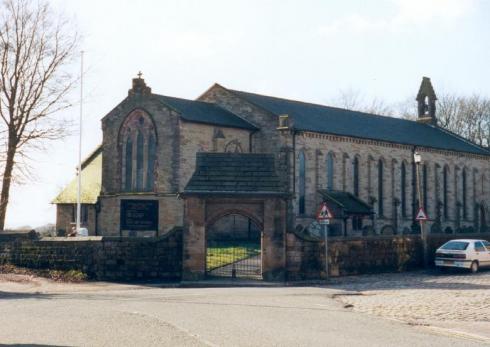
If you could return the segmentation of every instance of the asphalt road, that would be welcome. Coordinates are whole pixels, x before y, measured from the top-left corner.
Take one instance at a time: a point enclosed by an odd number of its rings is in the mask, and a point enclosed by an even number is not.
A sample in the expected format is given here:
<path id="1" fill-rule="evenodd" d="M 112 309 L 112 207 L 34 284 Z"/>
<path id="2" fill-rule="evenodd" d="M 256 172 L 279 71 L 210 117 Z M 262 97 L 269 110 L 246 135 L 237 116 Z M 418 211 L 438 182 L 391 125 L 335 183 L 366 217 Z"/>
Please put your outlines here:
<path id="1" fill-rule="evenodd" d="M 313 287 L 233 288 L 165 288 L 97 283 L 79 284 L 56 284 L 41 280 L 20 283 L 0 280 L 0 344 L 24 344 L 85 346 L 298 346 L 480 346 L 485 342 L 433 331 L 425 327 L 412 326 L 346 309 L 339 301 L 332 299 L 333 290 Z"/>

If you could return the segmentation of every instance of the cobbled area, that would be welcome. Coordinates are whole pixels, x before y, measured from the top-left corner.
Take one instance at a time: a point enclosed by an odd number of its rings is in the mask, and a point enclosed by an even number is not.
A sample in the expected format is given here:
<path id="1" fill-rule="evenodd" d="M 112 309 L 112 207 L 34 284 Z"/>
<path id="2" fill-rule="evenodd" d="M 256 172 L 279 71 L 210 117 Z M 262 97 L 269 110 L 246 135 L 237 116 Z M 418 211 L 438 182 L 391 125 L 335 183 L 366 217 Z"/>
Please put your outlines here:
<path id="1" fill-rule="evenodd" d="M 457 326 L 457 324 L 464 326 L 477 325 L 490 333 L 490 271 L 481 272 L 477 274 L 471 274 L 463 272 L 451 272 L 440 273 L 433 271 L 419 271 L 405 273 L 357 276 L 341 278 L 334 281 L 333 288 L 343 290 L 346 294 L 340 294 L 336 297 L 353 310 L 404 321 L 411 324 L 422 325 Z"/>

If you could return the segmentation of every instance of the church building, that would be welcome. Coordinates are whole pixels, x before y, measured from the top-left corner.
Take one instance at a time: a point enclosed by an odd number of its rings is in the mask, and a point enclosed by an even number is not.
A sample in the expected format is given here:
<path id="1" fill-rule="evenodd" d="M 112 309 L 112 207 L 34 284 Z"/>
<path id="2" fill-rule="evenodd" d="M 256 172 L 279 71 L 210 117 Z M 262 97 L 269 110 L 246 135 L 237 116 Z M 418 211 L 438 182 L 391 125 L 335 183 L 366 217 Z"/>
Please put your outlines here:
<path id="1" fill-rule="evenodd" d="M 418 104 L 418 120 L 411 121 L 230 89 L 218 84 L 213 85 L 195 100 L 191 100 L 155 94 L 140 76 L 133 80 L 127 97 L 101 119 L 103 142 L 82 164 L 82 225 L 88 228 L 90 235 L 147 237 L 160 236 L 184 225 L 186 220 L 183 195 L 197 187 L 202 192 L 226 191 L 229 197 L 240 200 L 240 195 L 233 195 L 235 187 L 241 186 L 240 191 L 279 193 L 285 198 L 286 230 L 306 232 L 315 228 L 315 218 L 319 204 L 326 202 L 334 215 L 330 227 L 331 236 L 353 236 L 410 234 L 420 232 L 415 218 L 421 206 L 428 216 L 427 226 L 431 233 L 446 233 L 490 231 L 490 151 L 438 126 L 436 118 L 436 95 L 429 78 L 423 78 L 416 100 Z M 76 179 L 52 201 L 57 205 L 56 229 L 64 234 L 74 225 L 76 210 Z M 214 225 L 217 232 L 233 227 L 245 233 L 256 233 L 258 226 L 249 216 L 225 216 Z M 203 188 L 201 176 L 205 171 L 221 184 Z M 209 156 L 208 153 L 229 153 L 234 160 L 227 164 L 225 156 Z M 221 169 L 206 171 L 209 166 L 217 164 Z M 421 162 L 414 162 L 415 153 L 420 154 Z M 231 172 L 224 181 L 220 177 Z"/>

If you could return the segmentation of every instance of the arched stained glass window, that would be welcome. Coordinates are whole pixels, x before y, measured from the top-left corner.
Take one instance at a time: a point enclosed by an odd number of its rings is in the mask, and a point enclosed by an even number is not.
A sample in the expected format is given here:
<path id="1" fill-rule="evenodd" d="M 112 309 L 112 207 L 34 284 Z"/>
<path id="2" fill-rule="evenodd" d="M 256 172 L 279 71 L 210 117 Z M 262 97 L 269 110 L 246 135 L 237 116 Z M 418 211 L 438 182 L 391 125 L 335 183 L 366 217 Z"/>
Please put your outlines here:
<path id="1" fill-rule="evenodd" d="M 137 151 L 136 158 L 136 190 L 138 191 L 142 191 L 143 189 L 143 173 L 144 169 L 143 165 L 144 157 L 144 140 L 143 135 L 140 130 L 139 132 L 138 130 L 137 140 L 137 144 L 136 151 Z"/>
<path id="2" fill-rule="evenodd" d="M 125 158 L 124 173 L 125 183 L 124 185 L 125 191 L 131 191 L 132 183 L 132 151 L 133 153 L 132 146 L 132 140 L 130 136 L 128 136 L 125 143 Z"/>
<path id="3" fill-rule="evenodd" d="M 152 191 L 154 187 L 154 177 L 156 158 L 156 153 L 157 139 L 153 123 L 149 115 L 145 112 L 141 110 L 135 110 L 127 116 L 121 128 L 119 138 L 119 142 L 123 155 L 122 166 L 121 170 L 122 174 L 122 185 L 123 191 L 130 192 L 135 192 Z"/>
<path id="4" fill-rule="evenodd" d="M 147 169 L 146 190 L 148 191 L 152 191 L 154 186 L 154 176 L 156 149 L 156 143 L 154 135 L 150 135 L 148 142 L 148 152 Z"/>
<path id="5" fill-rule="evenodd" d="M 359 159 L 357 156 L 354 158 L 353 165 L 353 191 L 355 196 L 359 196 Z"/>
<path id="6" fill-rule="evenodd" d="M 333 190 L 334 188 L 334 156 L 332 152 L 329 152 L 327 155 L 327 189 L 329 190 Z"/>
<path id="7" fill-rule="evenodd" d="M 299 214 L 304 214 L 305 212 L 305 202 L 306 180 L 306 169 L 305 156 L 304 152 L 301 151 L 299 155 L 299 182 L 298 186 L 299 194 Z"/>

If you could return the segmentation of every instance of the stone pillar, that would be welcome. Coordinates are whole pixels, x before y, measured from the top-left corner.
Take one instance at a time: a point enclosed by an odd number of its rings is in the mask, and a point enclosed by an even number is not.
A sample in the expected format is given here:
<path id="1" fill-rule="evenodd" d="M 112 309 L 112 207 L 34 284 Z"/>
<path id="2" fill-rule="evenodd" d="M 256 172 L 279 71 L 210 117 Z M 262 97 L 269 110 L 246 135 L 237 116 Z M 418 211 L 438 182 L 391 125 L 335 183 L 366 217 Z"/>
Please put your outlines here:
<path id="1" fill-rule="evenodd" d="M 182 276 L 183 280 L 197 280 L 205 278 L 206 260 L 206 248 L 205 225 L 205 200 L 193 197 L 189 197 L 185 201 L 184 223 L 183 236 L 183 269 Z"/>
<path id="2" fill-rule="evenodd" d="M 278 199 L 268 199 L 264 201 L 264 223 L 262 237 L 262 269 L 263 279 L 267 281 L 282 281 L 285 279 L 286 265 L 286 240 L 285 242 L 286 232 L 285 224 L 286 218 L 286 210 L 285 201 Z"/>

